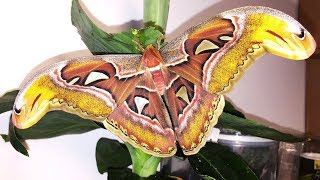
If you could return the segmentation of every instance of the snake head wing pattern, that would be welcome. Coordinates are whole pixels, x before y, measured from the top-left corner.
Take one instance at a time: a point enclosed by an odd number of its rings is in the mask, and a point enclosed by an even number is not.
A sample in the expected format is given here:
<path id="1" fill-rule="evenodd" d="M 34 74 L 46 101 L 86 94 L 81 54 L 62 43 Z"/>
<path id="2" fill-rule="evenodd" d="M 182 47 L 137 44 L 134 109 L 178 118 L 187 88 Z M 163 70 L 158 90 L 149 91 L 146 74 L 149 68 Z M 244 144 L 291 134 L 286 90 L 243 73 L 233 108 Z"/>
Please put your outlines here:
<path id="1" fill-rule="evenodd" d="M 286 14 L 280 11 L 266 7 L 256 6 L 248 6 L 227 11 L 220 14 L 191 28 L 161 49 L 162 57 L 166 59 L 170 70 L 175 72 L 197 85 L 201 86 L 210 93 L 223 94 L 232 89 L 234 83 L 240 78 L 243 73 L 253 62 L 264 54 L 269 53 L 294 60 L 301 60 L 306 59 L 315 52 L 316 45 L 315 41 L 309 32 L 298 22 L 293 18 Z"/>

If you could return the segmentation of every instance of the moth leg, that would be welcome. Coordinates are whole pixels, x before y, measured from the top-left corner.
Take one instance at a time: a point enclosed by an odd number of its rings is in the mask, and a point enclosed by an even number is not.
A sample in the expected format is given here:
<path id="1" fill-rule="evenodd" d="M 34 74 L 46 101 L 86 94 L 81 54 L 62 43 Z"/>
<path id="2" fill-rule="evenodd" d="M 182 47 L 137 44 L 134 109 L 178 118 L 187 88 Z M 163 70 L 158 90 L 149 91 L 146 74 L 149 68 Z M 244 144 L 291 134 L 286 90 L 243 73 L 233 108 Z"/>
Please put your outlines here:
<path id="1" fill-rule="evenodd" d="M 159 38 L 157 40 L 156 49 L 160 50 L 161 46 L 162 48 L 161 44 L 164 42 L 165 38 L 164 34 L 161 34 Z"/>

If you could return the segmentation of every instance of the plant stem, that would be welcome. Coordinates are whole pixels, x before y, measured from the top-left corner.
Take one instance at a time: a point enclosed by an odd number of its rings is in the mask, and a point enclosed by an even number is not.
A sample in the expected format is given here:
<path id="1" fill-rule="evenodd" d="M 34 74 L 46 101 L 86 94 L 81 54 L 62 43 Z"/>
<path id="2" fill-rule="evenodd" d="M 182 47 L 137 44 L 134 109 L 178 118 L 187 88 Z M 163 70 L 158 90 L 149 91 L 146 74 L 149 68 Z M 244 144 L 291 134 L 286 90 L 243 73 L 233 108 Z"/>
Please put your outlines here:
<path id="1" fill-rule="evenodd" d="M 149 26 L 153 26 L 163 33 L 165 33 L 167 23 L 169 8 L 169 4 L 170 0 L 144 0 L 144 23 L 145 27 Z M 161 158 L 157 157 L 144 153 L 141 149 L 137 148 L 135 148 L 131 145 L 129 143 L 125 143 L 128 149 L 131 156 L 133 168 L 132 167 L 133 172 L 140 176 L 141 177 L 147 177 L 156 173 L 157 168 L 161 160 Z"/>
<path id="2" fill-rule="evenodd" d="M 129 143 L 125 143 L 128 149 L 132 160 L 133 168 L 133 172 L 141 177 L 147 177 L 156 173 L 157 168 L 161 160 L 161 158 L 150 155 L 145 153 L 141 150 L 137 148 L 135 148 L 131 145 Z"/>
<path id="3" fill-rule="evenodd" d="M 168 14 L 169 10 L 169 6 L 170 0 L 144 0 L 144 21 L 145 27 L 149 26 L 153 26 L 155 27 L 163 33 L 165 33 L 167 24 Z"/>

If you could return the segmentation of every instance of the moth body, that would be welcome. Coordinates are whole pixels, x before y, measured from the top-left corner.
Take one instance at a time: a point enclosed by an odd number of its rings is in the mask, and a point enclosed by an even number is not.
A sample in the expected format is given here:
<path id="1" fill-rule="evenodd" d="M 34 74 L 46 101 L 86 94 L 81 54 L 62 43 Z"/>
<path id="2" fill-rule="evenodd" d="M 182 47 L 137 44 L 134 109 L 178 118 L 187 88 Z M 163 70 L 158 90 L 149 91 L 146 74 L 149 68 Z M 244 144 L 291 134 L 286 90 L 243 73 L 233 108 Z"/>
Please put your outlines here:
<path id="1" fill-rule="evenodd" d="M 148 74 L 149 72 L 151 76 L 151 78 L 156 88 L 157 92 L 159 95 L 163 95 L 165 92 L 165 87 L 169 84 L 166 84 L 166 79 L 168 79 L 170 75 L 168 75 L 165 65 L 165 63 L 161 56 L 159 51 L 154 47 L 152 45 L 148 45 L 142 57 L 142 63 Z"/>

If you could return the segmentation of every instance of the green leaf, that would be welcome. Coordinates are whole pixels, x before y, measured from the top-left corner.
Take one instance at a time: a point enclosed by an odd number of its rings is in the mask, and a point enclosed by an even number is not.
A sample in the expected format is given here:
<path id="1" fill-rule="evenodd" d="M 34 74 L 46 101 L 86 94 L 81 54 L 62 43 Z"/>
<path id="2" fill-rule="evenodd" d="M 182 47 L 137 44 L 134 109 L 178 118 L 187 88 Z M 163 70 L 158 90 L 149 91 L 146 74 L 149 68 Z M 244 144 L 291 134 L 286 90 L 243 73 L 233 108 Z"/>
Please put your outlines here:
<path id="1" fill-rule="evenodd" d="M 112 169 L 108 171 L 108 180 L 130 180 L 128 179 L 133 180 L 140 180 L 140 177 L 136 174 L 134 174 L 131 170 L 126 168 L 127 169 Z"/>
<path id="2" fill-rule="evenodd" d="M 90 120 L 87 120 L 80 117 L 76 115 L 67 113 L 62 111 L 53 111 L 48 113 L 38 122 L 38 123 L 31 127 L 27 129 L 17 129 L 16 132 L 20 135 L 22 139 L 37 139 L 50 138 L 62 135 L 71 134 L 79 134 L 83 133 L 88 132 L 95 129 L 100 128 L 97 124 Z"/>
<path id="3" fill-rule="evenodd" d="M 5 142 L 9 142 L 9 136 L 5 134 L 0 134 L 0 135 L 3 139 Z"/>
<path id="4" fill-rule="evenodd" d="M 224 112 L 223 112 L 219 118 L 217 125 L 214 127 L 221 128 L 232 129 L 238 131 L 245 135 L 250 135 L 265 138 L 274 140 L 278 141 L 291 142 L 300 142 L 305 140 L 305 138 L 303 137 L 299 137 L 289 134 L 280 132 L 280 131 L 274 129 L 261 124 L 252 120 L 250 120 L 243 118 Z"/>
<path id="5" fill-rule="evenodd" d="M 140 53 L 136 48 L 136 44 L 131 40 L 135 37 L 132 31 L 117 33 L 119 34 L 109 34 L 105 32 L 94 24 L 86 14 L 82 8 L 78 0 L 73 0 L 72 3 L 71 16 L 72 24 L 77 28 L 80 35 L 83 41 L 87 46 L 92 53 L 96 55 L 98 54 L 117 53 Z"/>
<path id="6" fill-rule="evenodd" d="M 222 180 L 235 180 L 240 179 L 253 180 L 257 180 L 258 178 L 248 165 L 243 161 L 241 157 L 232 152 L 225 147 L 216 143 L 211 143 L 209 142 L 196 154 L 188 157 L 189 162 L 197 173 L 201 176 L 207 179 L 212 178 Z"/>
<path id="7" fill-rule="evenodd" d="M 139 42 L 141 42 L 143 47 L 145 47 L 150 44 L 154 45 L 152 46 L 157 46 L 157 43 L 158 39 L 162 37 L 162 33 L 159 31 L 155 29 L 157 28 L 153 27 L 151 27 L 144 29 L 140 30 L 138 35 L 137 35 L 139 38 Z"/>
<path id="8" fill-rule="evenodd" d="M 17 90 L 13 91 L 12 91 L 5 94 L 1 97 L 0 98 L 0 114 L 13 109 L 13 105 L 15 100 L 15 98 L 17 95 L 19 91 Z"/>
<path id="9" fill-rule="evenodd" d="M 39 139 L 50 138 L 62 135 L 71 134 L 78 134 L 87 132 L 95 129 L 100 128 L 97 124 L 89 120 L 84 119 L 76 115 L 71 114 L 61 111 L 54 111 L 46 114 L 38 123 L 31 127 L 27 129 L 19 129 L 15 128 L 11 121 L 9 125 L 9 140 L 13 147 L 19 152 L 20 152 L 28 157 L 28 153 L 26 149 L 19 140 L 35 139 Z"/>
<path id="10" fill-rule="evenodd" d="M 73 25 L 77 28 L 80 35 L 83 41 L 91 52 L 95 55 L 102 54 L 115 54 L 119 53 L 134 54 L 140 53 L 137 47 L 137 43 L 139 43 L 144 47 L 150 44 L 157 45 L 157 41 L 162 35 L 162 33 L 154 27 L 149 27 L 141 30 L 133 29 L 129 30 L 129 31 L 111 34 L 104 31 L 94 24 L 86 14 L 82 8 L 78 0 L 73 0 L 71 12 L 71 18 Z"/>
<path id="11" fill-rule="evenodd" d="M 141 180 L 142 177 L 132 172 L 132 170 L 127 168 L 128 166 L 132 164 L 131 158 L 128 150 L 126 146 L 118 141 L 105 138 L 101 138 L 97 143 L 96 150 L 96 159 L 98 170 L 101 174 L 108 172 L 108 179 L 124 179 Z M 157 174 L 153 175 L 142 179 L 152 180 L 175 179 L 177 178 L 169 177 L 164 175 L 160 175 L 160 173 L 155 173 Z M 146 166 L 150 166 L 150 160 L 154 162 L 155 157 L 149 155 L 141 158 L 140 160 L 141 165 Z M 130 151 L 138 151 L 140 150 L 132 147 Z M 139 161 L 139 158 L 135 158 L 135 160 Z M 145 167 L 146 170 L 150 168 Z M 139 152 L 138 155 L 142 155 Z M 154 163 L 151 163 L 151 167 L 152 165 Z M 158 164 L 159 162 L 155 163 Z M 147 161 L 144 160 L 147 159 Z"/>
<path id="12" fill-rule="evenodd" d="M 69 134 L 78 134 L 87 132 L 95 129 L 100 128 L 97 124 L 92 121 L 84 119 L 76 115 L 71 114 L 61 111 L 54 111 L 48 113 L 36 124 L 30 128 L 26 129 L 20 129 L 14 128 L 14 133 L 11 126 L 11 131 L 12 135 L 15 134 L 25 140 L 28 139 L 37 139 L 50 138 L 62 135 Z M 0 114 L 7 111 L 12 110 L 15 99 L 18 93 L 18 90 L 14 90 L 16 91 L 9 92 L 0 98 Z M 9 127 L 10 129 L 10 124 Z"/>
<path id="13" fill-rule="evenodd" d="M 20 142 L 20 138 L 17 134 L 16 136 L 16 129 L 14 125 L 13 125 L 11 121 L 10 120 L 9 127 L 9 132 L 8 134 L 9 140 L 11 144 L 14 148 L 16 150 L 22 154 L 26 156 L 29 156 L 28 152 L 24 145 Z"/>
<path id="14" fill-rule="evenodd" d="M 129 152 L 125 145 L 115 140 L 113 140 L 105 138 L 101 138 L 97 143 L 96 150 L 96 161 L 98 169 L 98 171 L 102 174 L 106 172 L 108 172 L 112 169 L 122 169 L 126 168 L 130 165 L 132 164 Z"/>
<path id="15" fill-rule="evenodd" d="M 225 100 L 225 106 L 223 111 L 230 114 L 243 118 L 245 118 L 245 115 L 241 112 L 236 109 L 229 101 Z"/>

